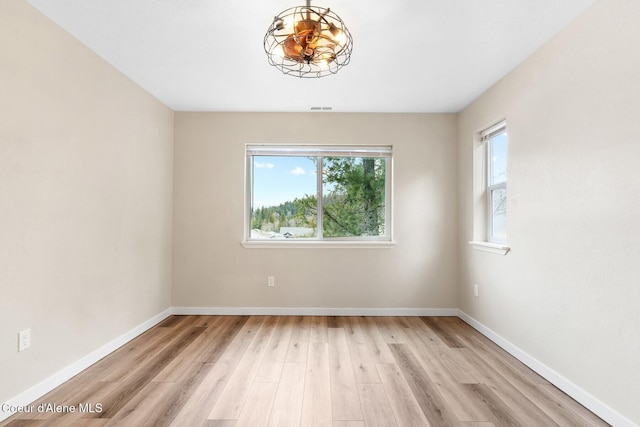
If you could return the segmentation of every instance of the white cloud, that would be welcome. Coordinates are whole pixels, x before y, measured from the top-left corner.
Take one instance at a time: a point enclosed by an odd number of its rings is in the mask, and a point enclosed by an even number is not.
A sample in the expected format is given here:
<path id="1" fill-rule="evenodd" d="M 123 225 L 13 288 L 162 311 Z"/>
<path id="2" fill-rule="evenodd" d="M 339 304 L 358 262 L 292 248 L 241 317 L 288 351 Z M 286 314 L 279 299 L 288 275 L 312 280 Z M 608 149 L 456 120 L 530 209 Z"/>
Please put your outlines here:
<path id="1" fill-rule="evenodd" d="M 305 170 L 302 168 L 298 166 L 289 172 L 294 175 L 303 175 L 305 174 Z"/>
<path id="2" fill-rule="evenodd" d="M 271 163 L 262 163 L 255 161 L 254 162 L 254 166 L 257 168 L 266 168 L 270 169 L 274 168 L 275 165 Z"/>

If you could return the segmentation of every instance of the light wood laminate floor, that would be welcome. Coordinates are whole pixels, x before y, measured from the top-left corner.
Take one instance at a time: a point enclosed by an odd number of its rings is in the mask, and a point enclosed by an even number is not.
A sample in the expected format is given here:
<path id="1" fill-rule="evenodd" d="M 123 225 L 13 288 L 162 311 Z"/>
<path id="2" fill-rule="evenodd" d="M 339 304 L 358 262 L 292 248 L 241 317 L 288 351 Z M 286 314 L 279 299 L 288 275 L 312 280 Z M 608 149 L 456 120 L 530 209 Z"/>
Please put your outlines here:
<path id="1" fill-rule="evenodd" d="M 0 426 L 181 426 L 257 427 L 316 426 L 339 427 L 407 426 L 454 426 L 477 427 L 506 426 L 607 426 L 604 422 L 498 347 L 458 318 L 437 317 L 172 316 L 108 356 L 34 403 L 34 412 L 15 415 Z M 60 405 L 65 412 L 37 412 L 40 403 Z"/>

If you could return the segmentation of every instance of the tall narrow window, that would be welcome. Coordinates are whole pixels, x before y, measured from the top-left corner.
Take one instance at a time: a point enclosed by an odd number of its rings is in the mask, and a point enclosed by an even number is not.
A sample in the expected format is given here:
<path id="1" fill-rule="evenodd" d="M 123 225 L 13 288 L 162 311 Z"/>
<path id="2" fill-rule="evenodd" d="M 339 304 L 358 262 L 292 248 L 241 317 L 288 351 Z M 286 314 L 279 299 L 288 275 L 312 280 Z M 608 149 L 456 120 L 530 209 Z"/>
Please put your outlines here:
<path id="1" fill-rule="evenodd" d="M 294 146 L 248 145 L 246 150 L 247 162 L 247 240 L 265 240 L 269 239 L 286 240 L 390 240 L 391 184 L 391 165 L 392 151 L 390 146 Z"/>
<path id="2" fill-rule="evenodd" d="M 484 144 L 487 156 L 486 159 L 487 181 L 486 196 L 488 211 L 488 224 L 487 237 L 489 242 L 500 243 L 506 243 L 507 237 L 507 147 L 508 141 L 506 127 L 506 123 L 503 121 L 482 132 L 481 136 Z"/>

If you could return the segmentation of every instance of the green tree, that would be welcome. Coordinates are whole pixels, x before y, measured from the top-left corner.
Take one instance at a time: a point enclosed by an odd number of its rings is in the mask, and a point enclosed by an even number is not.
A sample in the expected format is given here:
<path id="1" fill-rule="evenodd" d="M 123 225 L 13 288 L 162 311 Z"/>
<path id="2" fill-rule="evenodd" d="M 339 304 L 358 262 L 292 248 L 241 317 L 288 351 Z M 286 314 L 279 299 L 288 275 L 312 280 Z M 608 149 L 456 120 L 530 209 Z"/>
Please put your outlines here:
<path id="1" fill-rule="evenodd" d="M 323 202 L 323 235 L 329 237 L 368 236 L 375 236 L 384 231 L 385 223 L 385 159 L 369 158 L 341 157 L 328 157 L 324 159 L 323 172 L 324 195 Z"/>

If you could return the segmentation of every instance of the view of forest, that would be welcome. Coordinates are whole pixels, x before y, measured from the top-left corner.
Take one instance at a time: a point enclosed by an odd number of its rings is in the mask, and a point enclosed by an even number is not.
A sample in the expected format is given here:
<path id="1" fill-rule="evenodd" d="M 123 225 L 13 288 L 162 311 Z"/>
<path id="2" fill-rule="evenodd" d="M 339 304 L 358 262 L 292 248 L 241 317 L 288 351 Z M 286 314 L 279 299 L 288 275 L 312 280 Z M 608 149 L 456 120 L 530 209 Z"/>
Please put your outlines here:
<path id="1" fill-rule="evenodd" d="M 380 236 L 385 234 L 385 192 L 386 162 L 383 158 L 324 157 L 322 167 L 322 237 Z M 282 228 L 296 229 L 299 233 L 290 233 L 284 237 L 308 238 L 317 236 L 318 216 L 318 203 L 315 195 L 305 195 L 305 196 L 281 203 L 276 206 L 261 206 L 251 210 L 251 229 L 274 233 L 276 237 L 283 237 Z"/>

